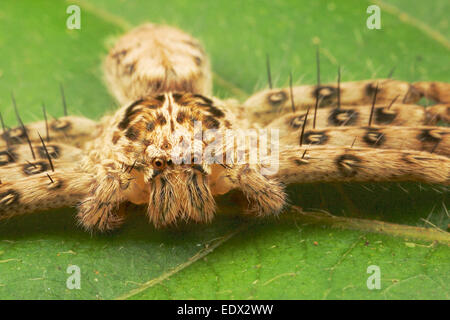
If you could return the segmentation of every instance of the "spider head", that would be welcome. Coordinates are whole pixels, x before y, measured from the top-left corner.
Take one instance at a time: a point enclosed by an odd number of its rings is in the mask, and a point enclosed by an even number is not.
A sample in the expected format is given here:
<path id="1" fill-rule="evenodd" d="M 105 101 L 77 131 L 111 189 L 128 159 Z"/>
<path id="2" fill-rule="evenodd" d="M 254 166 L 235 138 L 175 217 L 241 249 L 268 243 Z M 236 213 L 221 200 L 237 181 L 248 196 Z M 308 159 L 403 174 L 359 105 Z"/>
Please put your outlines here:
<path id="1" fill-rule="evenodd" d="M 230 127 L 223 110 L 208 98 L 190 93 L 168 93 L 166 94 L 141 99 L 121 109 L 112 119 L 110 135 L 112 146 L 113 158 L 124 167 L 124 171 L 134 175 L 134 180 L 125 192 L 130 201 L 136 203 L 148 203 L 148 216 L 155 225 L 160 226 L 176 222 L 181 219 L 191 219 L 197 221 L 210 221 L 215 210 L 215 205 L 211 190 L 211 184 L 218 172 L 223 169 L 220 165 L 205 161 L 204 152 L 215 139 L 211 131 L 216 133 Z"/>

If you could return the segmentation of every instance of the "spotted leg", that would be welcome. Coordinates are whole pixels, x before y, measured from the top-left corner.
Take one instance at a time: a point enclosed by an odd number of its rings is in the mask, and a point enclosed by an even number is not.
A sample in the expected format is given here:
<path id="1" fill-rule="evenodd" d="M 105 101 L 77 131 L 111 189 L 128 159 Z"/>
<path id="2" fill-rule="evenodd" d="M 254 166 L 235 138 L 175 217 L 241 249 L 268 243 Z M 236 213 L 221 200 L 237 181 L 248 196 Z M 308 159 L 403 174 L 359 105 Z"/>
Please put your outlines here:
<path id="1" fill-rule="evenodd" d="M 43 137 L 46 142 L 61 143 L 78 147 L 83 147 L 86 141 L 91 140 L 100 133 L 101 128 L 97 122 L 83 117 L 68 116 L 48 121 L 42 121 L 12 128 L 6 128 L 4 123 L 0 137 L 0 149 L 7 147 L 12 147 L 19 144 L 26 144 L 28 140 L 32 143 L 39 143 L 40 141 L 39 135 Z"/>
<path id="2" fill-rule="evenodd" d="M 437 102 L 437 103 L 448 104 L 450 103 L 450 83 L 438 82 L 416 82 L 412 84 L 413 88 L 420 92 L 421 95 L 427 99 Z"/>
<path id="3" fill-rule="evenodd" d="M 388 105 L 396 101 L 405 104 L 412 104 L 416 103 L 423 97 L 441 104 L 448 104 L 450 100 L 450 84 L 439 82 L 419 82 L 412 84 L 407 82 L 387 79 L 378 79 L 376 80 L 368 80 L 349 82 L 326 84 L 320 86 L 312 85 L 295 86 L 291 88 L 275 89 L 269 89 L 258 92 L 254 94 L 245 101 L 242 108 L 253 120 L 262 124 L 266 124 L 271 121 L 273 117 L 292 112 L 292 110 L 305 110 L 309 107 L 313 107 L 318 103 L 318 108 L 329 107 L 370 105 L 373 100 L 376 91 L 376 104 L 384 105 Z"/>
<path id="4" fill-rule="evenodd" d="M 25 172 L 27 167 L 34 163 L 50 168 L 49 159 L 67 163 L 71 166 L 76 163 L 82 158 L 83 154 L 82 150 L 65 144 L 50 142 L 51 143 L 37 144 L 31 144 L 10 145 L 9 148 L 0 147 L 0 179 L 6 180 L 11 179 L 20 179 L 26 177 Z M 22 167 L 22 170 L 17 169 Z"/>
<path id="5" fill-rule="evenodd" d="M 310 146 L 306 147 L 286 146 L 279 154 L 279 158 L 273 159 L 270 163 L 263 160 L 263 164 L 231 166 L 223 172 L 213 184 L 213 190 L 217 189 L 216 193 L 225 193 L 232 189 L 240 189 L 245 194 L 251 205 L 250 211 L 260 216 L 279 213 L 286 204 L 286 196 L 282 185 L 298 183 L 337 182 L 371 182 L 394 181 L 414 181 L 450 185 L 450 158 L 424 152 L 392 150 L 378 150 L 367 148 L 355 148 Z"/>
<path id="6" fill-rule="evenodd" d="M 288 148 L 280 152 L 279 169 L 270 177 L 286 183 L 344 182 L 371 182 L 394 181 L 412 181 L 450 185 L 450 158 L 425 152 L 398 150 L 377 150 L 369 148 L 349 147 L 337 147 L 305 146 Z"/>
<path id="7" fill-rule="evenodd" d="M 274 120 L 267 125 L 267 128 L 280 129 L 280 137 L 286 136 L 298 131 L 305 123 L 305 129 L 313 129 L 315 123 L 315 128 L 338 127 L 364 127 L 372 125 L 385 126 L 407 126 L 412 127 L 435 124 L 439 118 L 434 114 L 429 113 L 429 108 L 425 108 L 421 106 L 411 105 L 395 104 L 391 106 L 376 106 L 372 109 L 370 106 L 350 107 L 348 106 L 339 108 L 326 108 L 318 109 L 316 114 L 310 109 L 307 111 L 300 111 L 282 116 Z"/>
<path id="8" fill-rule="evenodd" d="M 7 167 L 0 170 L 0 175 L 2 179 L 0 186 L 0 219 L 7 218 L 16 215 L 28 213 L 36 211 L 76 205 L 85 195 L 86 191 L 92 182 L 92 177 L 84 172 L 79 168 L 68 162 L 53 161 L 54 170 L 51 170 L 50 166 L 43 162 L 38 161 L 23 165 L 12 164 Z M 8 175 L 4 175 L 7 169 Z"/>
<path id="9" fill-rule="evenodd" d="M 378 126 L 350 127 L 343 126 L 339 127 L 331 127 L 315 129 L 298 130 L 280 137 L 280 145 L 301 145 L 305 146 L 312 145 L 354 147 L 366 147 L 384 149 L 395 149 L 425 151 L 446 156 L 450 156 L 450 128 L 444 127 L 421 126 L 417 127 L 387 126 Z"/>

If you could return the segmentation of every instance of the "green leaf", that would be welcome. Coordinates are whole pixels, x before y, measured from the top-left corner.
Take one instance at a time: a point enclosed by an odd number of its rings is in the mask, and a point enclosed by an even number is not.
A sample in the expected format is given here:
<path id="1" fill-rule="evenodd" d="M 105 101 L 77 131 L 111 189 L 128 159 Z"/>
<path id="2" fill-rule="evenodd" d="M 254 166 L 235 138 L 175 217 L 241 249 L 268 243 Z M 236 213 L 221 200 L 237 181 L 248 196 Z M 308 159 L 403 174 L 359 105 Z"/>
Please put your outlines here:
<path id="1" fill-rule="evenodd" d="M 450 261 L 448 226 L 448 195 L 443 187 L 414 184 L 393 184 L 306 185 L 289 187 L 290 202 L 305 209 L 285 212 L 279 218 L 259 219 L 244 217 L 234 193 L 217 199 L 220 212 L 213 223 L 208 225 L 189 224 L 158 231 L 148 224 L 142 210 L 136 209 L 124 227 L 112 234 L 90 235 L 77 226 L 74 209 L 63 209 L 0 221 L 0 299 L 110 299 L 114 298 L 155 299 L 219 298 L 230 299 L 342 299 L 449 299 Z M 395 78 L 409 81 L 424 80 L 449 81 L 449 31 L 445 14 L 449 9 L 448 1 L 438 0 L 431 4 L 421 1 L 375 1 L 381 7 L 382 30 L 366 29 L 368 1 L 281 1 L 251 0 L 203 1 L 199 0 L 143 1 L 100 0 L 96 1 L 43 1 L 0 1 L 0 110 L 9 126 L 16 124 L 10 96 L 13 91 L 25 122 L 41 120 L 41 103 L 45 103 L 50 114 L 56 118 L 63 113 L 59 88 L 60 82 L 64 85 L 70 113 L 97 119 L 117 106 L 102 83 L 101 62 L 112 42 L 128 28 L 146 21 L 175 25 L 201 39 L 212 58 L 216 96 L 242 98 L 266 86 L 265 58 L 270 55 L 273 76 L 277 86 L 286 86 L 291 70 L 297 83 L 315 83 L 315 43 L 320 42 L 322 81 L 335 81 L 338 64 L 343 67 L 343 81 L 385 77 L 395 67 Z M 74 3 L 81 7 L 81 30 L 66 29 L 67 6 Z M 72 264 L 81 268 L 81 290 L 70 290 L 66 288 L 67 268 Z M 381 289 L 369 290 L 367 268 L 372 265 L 380 267 Z"/>

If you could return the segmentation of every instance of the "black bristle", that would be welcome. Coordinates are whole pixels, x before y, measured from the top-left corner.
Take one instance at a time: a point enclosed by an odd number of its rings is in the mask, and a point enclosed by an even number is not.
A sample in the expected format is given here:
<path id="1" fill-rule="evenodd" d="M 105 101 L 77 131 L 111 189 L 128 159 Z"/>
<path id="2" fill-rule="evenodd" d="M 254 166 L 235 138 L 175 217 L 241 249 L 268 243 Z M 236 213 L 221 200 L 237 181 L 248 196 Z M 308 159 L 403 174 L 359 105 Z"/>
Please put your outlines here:
<path id="1" fill-rule="evenodd" d="M 340 89 L 341 77 L 341 69 L 339 65 L 338 69 L 338 73 L 337 88 L 337 109 L 340 109 L 341 105 L 341 93 Z"/>
<path id="2" fill-rule="evenodd" d="M 28 162 L 26 163 L 32 166 L 33 168 L 37 168 L 36 165 L 27 160 L 24 161 Z"/>
<path id="3" fill-rule="evenodd" d="M 270 58 L 268 53 L 266 56 L 266 63 L 267 73 L 269 88 L 271 89 L 273 88 L 272 83 L 271 71 L 270 62 Z"/>
<path id="4" fill-rule="evenodd" d="M 64 116 L 68 116 L 68 114 L 66 100 L 64 92 L 64 90 L 63 86 L 60 82 L 60 89 L 61 95 L 63 106 L 63 108 Z"/>
<path id="5" fill-rule="evenodd" d="M 318 100 L 318 96 L 316 96 L 316 99 L 314 111 L 313 125 L 313 129 L 315 129 L 316 125 L 317 112 L 318 108 L 319 101 Z"/>
<path id="6" fill-rule="evenodd" d="M 16 117 L 17 120 L 19 125 L 21 126 L 25 126 L 24 125 L 22 121 L 18 112 L 18 110 L 15 98 L 13 92 L 11 92 L 11 96 L 12 102 Z"/>
<path id="7" fill-rule="evenodd" d="M 4 121 L 2 116 L 0 112 L 0 120 L 2 128 L 3 134 L 3 136 L 6 142 L 7 148 L 8 150 L 9 148 L 9 137 L 7 133 Z"/>
<path id="8" fill-rule="evenodd" d="M 412 88 L 408 88 L 408 90 L 405 95 L 402 101 L 403 104 L 405 104 L 408 97 L 410 93 L 410 89 Z"/>
<path id="9" fill-rule="evenodd" d="M 304 153 L 302 155 L 301 159 L 305 159 L 304 158 L 306 154 L 308 149 L 305 149 Z"/>
<path id="10" fill-rule="evenodd" d="M 388 108 L 388 111 L 391 107 L 399 97 L 401 95 L 397 95 L 391 102 L 388 106 L 387 110 Z"/>
<path id="11" fill-rule="evenodd" d="M 442 140 L 438 140 L 435 144 L 430 152 L 430 153 L 434 153 L 436 149 L 441 141 Z"/>
<path id="12" fill-rule="evenodd" d="M 129 170 L 126 171 L 129 173 L 131 173 L 135 166 L 137 162 L 137 160 L 135 160 Z"/>
<path id="13" fill-rule="evenodd" d="M 296 109 L 295 108 L 294 97 L 293 92 L 292 75 L 292 73 L 290 73 L 289 83 L 290 87 L 290 91 L 291 103 L 292 112 L 295 113 Z"/>
<path id="14" fill-rule="evenodd" d="M 52 172 L 54 172 L 54 168 L 53 163 L 49 154 L 46 146 L 44 141 L 39 133 L 38 131 L 38 134 L 40 139 L 45 152 L 49 163 L 51 168 Z"/>
<path id="15" fill-rule="evenodd" d="M 310 106 L 308 106 L 307 112 L 306 112 L 303 125 L 302 128 L 300 139 L 300 146 L 302 146 L 304 133 L 306 125 L 308 114 L 309 114 Z"/>
<path id="16" fill-rule="evenodd" d="M 47 142 L 50 142 L 50 138 L 48 122 L 46 110 L 45 104 L 43 102 L 42 104 L 42 108 L 45 121 L 46 129 L 46 138 Z"/>
<path id="17" fill-rule="evenodd" d="M 316 51 L 316 57 L 317 79 L 317 84 L 319 87 L 321 82 L 320 77 L 320 51 L 319 46 L 317 46 Z"/>
<path id="18" fill-rule="evenodd" d="M 13 105 L 16 115 L 17 120 L 22 129 L 28 144 L 32 154 L 33 159 L 36 160 L 35 152 L 34 152 L 29 136 L 24 124 L 19 114 L 15 99 L 13 93 L 11 93 L 11 97 L 12 99 Z"/>
<path id="19" fill-rule="evenodd" d="M 319 91 L 321 81 L 320 80 L 320 59 L 319 46 L 317 46 L 316 51 L 316 58 L 317 84 L 315 107 L 313 123 L 313 128 L 314 130 L 316 126 L 317 108 L 318 110 L 319 100 L 319 95 L 320 89 Z"/>
<path id="20" fill-rule="evenodd" d="M 54 181 L 48 173 L 47 172 L 47 176 L 53 185 Z"/>
<path id="21" fill-rule="evenodd" d="M 374 112 L 376 101 L 377 94 L 378 90 L 378 82 L 377 82 L 373 98 L 371 110 L 369 120 L 368 126 L 370 127 L 371 125 Z"/>
<path id="22" fill-rule="evenodd" d="M 394 66 L 390 71 L 387 77 L 389 79 L 391 79 L 396 69 L 396 66 Z"/>
<path id="23" fill-rule="evenodd" d="M 29 136 L 27 131 L 24 125 L 22 123 L 22 130 L 23 130 L 28 144 L 32 154 L 33 159 L 36 160 L 35 152 L 34 152 Z"/>
<path id="24" fill-rule="evenodd" d="M 6 152 L 11 158 L 12 159 L 15 161 L 16 161 L 15 155 L 8 150 L 6 150 Z"/>

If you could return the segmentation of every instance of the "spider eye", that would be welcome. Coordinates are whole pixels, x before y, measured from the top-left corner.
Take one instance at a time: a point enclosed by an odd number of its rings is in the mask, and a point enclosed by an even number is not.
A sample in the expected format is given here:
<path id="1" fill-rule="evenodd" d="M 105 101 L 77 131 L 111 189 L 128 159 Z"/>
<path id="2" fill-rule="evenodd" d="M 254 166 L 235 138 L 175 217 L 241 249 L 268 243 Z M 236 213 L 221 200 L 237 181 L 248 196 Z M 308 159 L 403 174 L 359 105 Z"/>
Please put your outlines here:
<path id="1" fill-rule="evenodd" d="M 162 145 L 161 148 L 161 149 L 166 150 L 168 150 L 170 148 L 170 144 L 166 143 Z"/>
<path id="2" fill-rule="evenodd" d="M 159 158 L 157 158 L 153 160 L 152 164 L 155 169 L 160 170 L 164 168 L 165 166 L 165 161 Z"/>
<path id="3" fill-rule="evenodd" d="M 197 155 L 193 155 L 191 161 L 191 163 L 197 164 L 200 163 L 200 157 Z"/>

